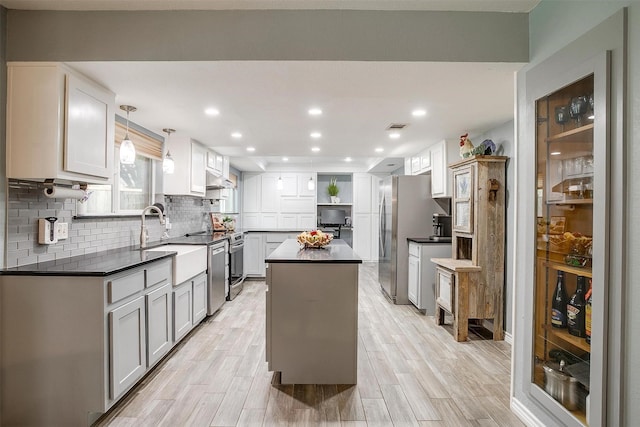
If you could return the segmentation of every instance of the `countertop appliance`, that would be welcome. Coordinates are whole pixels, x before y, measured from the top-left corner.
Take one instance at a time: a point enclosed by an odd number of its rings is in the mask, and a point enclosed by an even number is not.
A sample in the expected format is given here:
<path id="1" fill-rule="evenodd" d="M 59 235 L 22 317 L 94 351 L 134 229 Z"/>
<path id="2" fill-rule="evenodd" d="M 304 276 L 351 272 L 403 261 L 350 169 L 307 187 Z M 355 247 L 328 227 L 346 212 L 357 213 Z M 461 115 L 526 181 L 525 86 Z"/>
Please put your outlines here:
<path id="1" fill-rule="evenodd" d="M 228 242 L 225 240 L 218 243 L 213 244 L 208 247 L 208 288 L 207 315 L 212 315 L 221 308 L 225 301 L 226 289 L 226 264 Z"/>
<path id="2" fill-rule="evenodd" d="M 237 232 L 230 235 L 229 244 L 229 268 L 230 272 L 229 277 L 229 285 L 228 300 L 232 300 L 243 290 L 243 282 L 245 278 L 243 266 L 243 249 L 244 245 L 243 234 L 242 232 Z"/>
<path id="3" fill-rule="evenodd" d="M 396 304 L 409 304 L 408 293 L 408 237 L 424 235 L 434 213 L 447 213 L 431 197 L 431 175 L 403 176 L 392 175 L 385 178 L 380 184 L 380 197 L 379 224 L 380 230 L 379 253 L 379 280 L 383 293 Z"/>
<path id="4" fill-rule="evenodd" d="M 429 237 L 436 241 L 451 241 L 452 232 L 451 221 L 451 216 L 449 215 L 438 213 L 434 213 L 432 222 L 433 226 L 433 235 Z"/>
<path id="5" fill-rule="evenodd" d="M 341 228 L 345 225 L 346 219 L 346 211 L 343 209 L 325 209 L 321 211 L 320 220 L 320 224 L 323 230 L 333 233 L 335 238 L 340 238 Z"/>

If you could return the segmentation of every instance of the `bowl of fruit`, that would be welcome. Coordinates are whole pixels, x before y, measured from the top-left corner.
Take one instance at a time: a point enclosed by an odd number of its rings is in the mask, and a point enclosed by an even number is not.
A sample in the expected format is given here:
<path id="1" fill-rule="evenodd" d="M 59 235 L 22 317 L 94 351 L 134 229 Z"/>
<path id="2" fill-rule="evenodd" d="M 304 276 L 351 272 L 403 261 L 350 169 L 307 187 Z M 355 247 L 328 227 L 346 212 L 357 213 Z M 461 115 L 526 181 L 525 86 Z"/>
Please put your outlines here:
<path id="1" fill-rule="evenodd" d="M 325 233 L 319 230 L 313 230 L 311 231 L 307 231 L 300 233 L 297 237 L 297 242 L 305 248 L 321 248 L 329 244 L 333 238 L 332 234 Z"/>

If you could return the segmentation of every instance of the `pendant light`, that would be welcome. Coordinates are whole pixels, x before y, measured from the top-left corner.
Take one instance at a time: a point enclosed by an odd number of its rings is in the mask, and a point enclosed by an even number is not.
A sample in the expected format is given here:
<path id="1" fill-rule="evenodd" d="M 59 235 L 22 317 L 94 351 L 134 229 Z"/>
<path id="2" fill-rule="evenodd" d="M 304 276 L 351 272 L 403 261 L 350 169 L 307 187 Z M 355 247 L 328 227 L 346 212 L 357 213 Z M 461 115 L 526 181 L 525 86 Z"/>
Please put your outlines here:
<path id="1" fill-rule="evenodd" d="M 277 181 L 277 189 L 279 190 L 283 190 L 283 181 L 281 176 L 280 175 Z"/>
<path id="2" fill-rule="evenodd" d="M 312 176 L 311 176 L 308 182 L 307 187 L 308 185 L 308 190 L 313 191 L 315 188 L 315 183 Z"/>
<path id="3" fill-rule="evenodd" d="M 126 111 L 126 131 L 125 136 L 120 146 L 120 164 L 131 165 L 135 163 L 136 153 L 135 147 L 133 143 L 130 139 L 128 134 L 129 126 L 129 112 L 134 112 L 138 109 L 132 106 L 126 105 L 121 105 L 119 109 Z"/>
<path id="4" fill-rule="evenodd" d="M 175 169 L 175 163 L 170 153 L 168 147 L 166 154 L 163 160 L 163 172 L 167 174 L 173 174 Z M 175 129 L 165 128 L 164 127 L 163 132 L 167 133 L 167 139 L 164 146 L 167 146 L 170 138 L 170 134 L 175 132 Z"/>

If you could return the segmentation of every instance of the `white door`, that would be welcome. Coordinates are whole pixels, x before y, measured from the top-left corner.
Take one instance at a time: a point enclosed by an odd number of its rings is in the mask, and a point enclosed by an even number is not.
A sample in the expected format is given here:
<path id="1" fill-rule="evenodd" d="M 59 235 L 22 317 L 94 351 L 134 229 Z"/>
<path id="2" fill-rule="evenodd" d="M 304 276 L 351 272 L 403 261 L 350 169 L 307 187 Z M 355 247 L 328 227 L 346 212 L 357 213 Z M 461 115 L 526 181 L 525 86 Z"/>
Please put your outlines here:
<path id="1" fill-rule="evenodd" d="M 371 238 L 371 214 L 356 214 L 353 218 L 353 249 L 359 257 L 366 261 L 371 260 L 372 255 L 372 246 L 374 243 Z"/>
<path id="2" fill-rule="evenodd" d="M 116 399 L 141 378 L 146 369 L 145 307 L 143 297 L 140 297 L 109 312 L 108 316 L 109 320 L 110 346 L 109 350 L 110 374 L 110 399 Z"/>
<path id="3" fill-rule="evenodd" d="M 199 324 L 206 315 L 207 307 L 207 279 L 205 274 L 202 274 L 193 280 L 193 320 L 192 324 L 195 325 Z"/>
<path id="4" fill-rule="evenodd" d="M 191 144 L 191 164 L 190 187 L 191 194 L 192 193 L 200 195 L 205 195 L 206 183 L 206 149 L 202 146 L 193 142 Z"/>
<path id="5" fill-rule="evenodd" d="M 146 295 L 147 327 L 147 366 L 151 367 L 170 350 L 172 342 L 172 307 L 171 294 L 172 288 L 171 284 L 168 284 Z"/>
<path id="6" fill-rule="evenodd" d="M 409 256 L 408 263 L 408 298 L 410 302 L 414 304 L 417 308 L 421 309 L 419 302 L 420 276 L 420 261 L 418 257 L 413 256 Z"/>
<path id="7" fill-rule="evenodd" d="M 254 174 L 243 174 L 243 211 L 246 212 L 256 213 L 260 212 L 260 202 L 261 180 L 260 175 Z"/>
<path id="8" fill-rule="evenodd" d="M 192 285 L 191 281 L 188 281 L 173 291 L 173 303 L 174 311 L 173 315 L 174 319 L 173 336 L 175 342 L 179 341 L 192 327 L 192 314 L 193 310 L 192 291 Z"/>

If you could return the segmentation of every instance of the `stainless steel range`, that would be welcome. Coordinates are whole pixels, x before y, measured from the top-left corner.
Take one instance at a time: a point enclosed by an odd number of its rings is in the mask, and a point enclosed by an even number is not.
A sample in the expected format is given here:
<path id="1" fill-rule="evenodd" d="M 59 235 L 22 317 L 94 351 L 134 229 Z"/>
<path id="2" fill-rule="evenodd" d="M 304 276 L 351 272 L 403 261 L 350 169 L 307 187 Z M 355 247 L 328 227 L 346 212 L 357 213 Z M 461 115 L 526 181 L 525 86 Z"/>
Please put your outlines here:
<path id="1" fill-rule="evenodd" d="M 228 300 L 232 300 L 242 291 L 244 278 L 245 278 L 243 266 L 243 248 L 244 246 L 243 233 L 238 232 L 230 235 L 229 244 L 229 267 L 230 271 L 229 278 L 229 289 Z"/>

